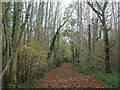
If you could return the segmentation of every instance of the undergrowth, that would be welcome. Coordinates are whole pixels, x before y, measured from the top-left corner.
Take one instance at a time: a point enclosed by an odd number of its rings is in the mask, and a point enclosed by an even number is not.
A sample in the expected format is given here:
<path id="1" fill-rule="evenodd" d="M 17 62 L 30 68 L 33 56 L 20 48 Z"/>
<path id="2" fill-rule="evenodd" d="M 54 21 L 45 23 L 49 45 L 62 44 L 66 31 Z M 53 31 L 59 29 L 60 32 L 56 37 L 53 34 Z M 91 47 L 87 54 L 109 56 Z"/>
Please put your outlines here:
<path id="1" fill-rule="evenodd" d="M 73 64 L 73 69 L 74 69 L 79 72 L 87 74 L 90 74 L 101 80 L 106 87 L 109 88 L 117 88 L 118 86 L 118 75 L 117 70 L 113 69 L 112 70 L 111 69 L 112 73 L 109 73 L 109 74 L 102 71 L 100 71 L 93 69 L 89 69 L 89 68 L 85 70 L 81 70 L 80 65 L 76 63 Z"/>

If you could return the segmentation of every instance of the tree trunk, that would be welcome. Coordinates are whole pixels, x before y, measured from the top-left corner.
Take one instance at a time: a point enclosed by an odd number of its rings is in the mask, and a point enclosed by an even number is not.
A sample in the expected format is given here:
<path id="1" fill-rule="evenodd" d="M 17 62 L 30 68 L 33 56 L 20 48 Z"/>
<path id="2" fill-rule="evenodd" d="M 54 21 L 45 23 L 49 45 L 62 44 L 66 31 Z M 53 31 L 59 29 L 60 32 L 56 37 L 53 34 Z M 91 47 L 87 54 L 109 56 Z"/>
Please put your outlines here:
<path id="1" fill-rule="evenodd" d="M 102 21 L 103 25 L 103 29 L 104 35 L 104 40 L 105 50 L 104 48 L 105 52 L 105 66 L 106 64 L 105 69 L 106 74 L 107 73 L 111 73 L 110 66 L 110 61 L 109 50 L 110 52 L 109 45 L 109 41 L 108 32 L 105 21 L 105 18 L 103 18 L 103 23 Z"/>
<path id="2" fill-rule="evenodd" d="M 89 59 L 88 57 L 89 61 L 91 57 L 91 35 L 90 24 L 88 26 L 88 45 L 89 53 L 88 51 Z"/>
<path id="3" fill-rule="evenodd" d="M 103 6 L 103 9 L 101 10 L 101 12 L 98 11 L 98 10 L 97 10 L 93 7 L 93 4 L 89 2 L 88 2 L 88 4 L 93 10 L 97 14 L 101 22 L 103 27 L 103 31 L 104 33 L 103 34 L 104 34 L 104 46 L 105 46 L 104 51 L 105 51 L 105 71 L 106 73 L 111 73 L 111 70 L 110 70 L 110 56 L 109 57 L 110 47 L 109 47 L 109 37 L 108 37 L 108 30 L 107 30 L 106 20 L 105 20 L 105 12 L 108 2 L 105 2 Z M 100 8 L 102 8 L 101 5 Z M 100 5 L 96 2 L 97 4 Z M 101 13 L 102 12 L 102 13 Z"/>
<path id="4" fill-rule="evenodd" d="M 13 61 L 12 59 L 11 72 L 11 81 L 14 83 L 18 82 L 17 81 L 16 70 L 17 72 L 17 64 L 18 54 L 18 50 L 17 48 L 14 52 L 13 50 L 14 56 L 12 57 Z"/>

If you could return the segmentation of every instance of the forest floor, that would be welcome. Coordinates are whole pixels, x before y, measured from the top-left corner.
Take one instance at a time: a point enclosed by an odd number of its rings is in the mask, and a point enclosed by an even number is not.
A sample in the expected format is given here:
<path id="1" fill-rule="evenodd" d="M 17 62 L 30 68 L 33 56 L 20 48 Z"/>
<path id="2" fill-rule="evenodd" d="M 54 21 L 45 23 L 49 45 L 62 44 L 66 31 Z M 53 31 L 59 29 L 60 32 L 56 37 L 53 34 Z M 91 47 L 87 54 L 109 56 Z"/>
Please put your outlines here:
<path id="1" fill-rule="evenodd" d="M 105 87 L 100 80 L 96 78 L 91 75 L 87 75 L 87 74 L 80 73 L 76 71 L 72 68 L 72 64 L 70 63 L 64 63 L 59 67 L 57 67 L 52 70 L 44 75 L 40 80 L 40 82 L 35 85 L 36 87 L 41 88 L 105 88 Z"/>

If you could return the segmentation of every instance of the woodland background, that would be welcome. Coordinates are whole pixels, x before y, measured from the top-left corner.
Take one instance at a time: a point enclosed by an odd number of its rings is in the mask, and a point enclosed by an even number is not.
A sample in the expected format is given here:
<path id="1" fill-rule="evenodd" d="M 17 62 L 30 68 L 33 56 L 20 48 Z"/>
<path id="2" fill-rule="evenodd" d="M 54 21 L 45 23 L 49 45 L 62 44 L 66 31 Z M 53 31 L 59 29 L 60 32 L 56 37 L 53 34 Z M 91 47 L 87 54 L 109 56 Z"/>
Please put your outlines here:
<path id="1" fill-rule="evenodd" d="M 41 77 L 47 72 L 56 67 L 60 66 L 63 62 L 68 62 L 72 63 L 74 69 L 80 72 L 85 73 L 91 74 L 97 77 L 102 80 L 104 84 L 108 87 L 118 87 L 118 19 L 119 19 L 118 15 L 119 3 L 117 2 L 86 2 L 74 1 L 67 6 L 63 6 L 62 2 L 58 1 L 53 1 L 49 0 L 46 2 L 13 2 L 15 3 L 7 2 L 9 3 L 2 2 L 2 23 L 0 29 L 2 31 L 1 36 L 2 34 L 2 41 L 0 38 L 0 42 L 2 45 L 2 65 L 3 71 L 0 75 L 0 79 L 2 78 L 3 83 L 3 87 L 14 87 L 17 85 L 20 87 L 31 87 L 29 84 L 34 83 L 37 79 Z"/>

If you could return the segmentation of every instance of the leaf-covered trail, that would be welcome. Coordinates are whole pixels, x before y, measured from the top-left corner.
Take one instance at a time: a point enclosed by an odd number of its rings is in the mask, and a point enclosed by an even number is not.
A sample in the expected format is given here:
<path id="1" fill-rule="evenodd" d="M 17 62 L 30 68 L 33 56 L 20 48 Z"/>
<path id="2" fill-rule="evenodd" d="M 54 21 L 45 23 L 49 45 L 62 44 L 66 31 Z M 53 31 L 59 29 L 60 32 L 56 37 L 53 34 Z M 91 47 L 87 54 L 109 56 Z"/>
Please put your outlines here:
<path id="1" fill-rule="evenodd" d="M 105 86 L 101 83 L 102 82 L 91 75 L 87 75 L 85 74 L 79 73 L 73 69 L 72 68 L 72 64 L 70 63 L 64 63 L 59 67 L 55 68 L 49 72 L 44 75 L 40 80 L 40 82 L 45 83 L 43 84 L 39 83 L 38 82 L 37 87 L 43 88 L 45 87 L 56 88 L 105 88 Z"/>

